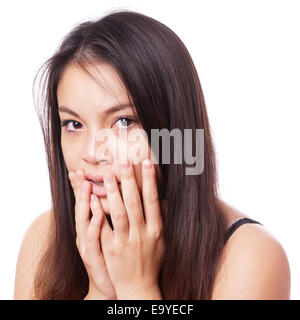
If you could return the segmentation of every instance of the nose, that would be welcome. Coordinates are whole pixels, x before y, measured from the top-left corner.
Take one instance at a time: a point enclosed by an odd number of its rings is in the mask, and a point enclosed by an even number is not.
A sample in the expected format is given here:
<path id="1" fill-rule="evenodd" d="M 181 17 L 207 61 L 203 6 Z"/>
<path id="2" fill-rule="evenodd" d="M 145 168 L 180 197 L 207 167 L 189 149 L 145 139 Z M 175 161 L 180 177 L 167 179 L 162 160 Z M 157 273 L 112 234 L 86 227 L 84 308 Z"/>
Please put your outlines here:
<path id="1" fill-rule="evenodd" d="M 99 139 L 97 139 L 97 130 L 94 130 L 94 131 L 87 135 L 86 139 L 84 142 L 83 151 L 82 149 L 81 157 L 84 161 L 89 163 L 92 164 L 109 164 L 113 163 L 113 159 L 111 147 L 108 142 L 99 141 Z"/>

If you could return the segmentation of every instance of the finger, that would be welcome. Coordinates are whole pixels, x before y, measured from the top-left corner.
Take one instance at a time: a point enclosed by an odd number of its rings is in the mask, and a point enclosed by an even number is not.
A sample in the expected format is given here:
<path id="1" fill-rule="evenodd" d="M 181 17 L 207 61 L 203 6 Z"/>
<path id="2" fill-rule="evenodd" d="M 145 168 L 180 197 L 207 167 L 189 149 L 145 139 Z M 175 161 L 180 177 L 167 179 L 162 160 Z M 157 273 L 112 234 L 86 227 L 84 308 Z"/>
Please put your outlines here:
<path id="1" fill-rule="evenodd" d="M 127 159 L 127 164 L 120 164 L 120 171 L 123 201 L 127 212 L 130 230 L 132 228 L 138 229 L 145 224 L 143 215 L 143 211 L 140 197 L 133 168 L 131 163 Z"/>
<path id="2" fill-rule="evenodd" d="M 97 252 L 100 248 L 100 236 L 101 224 L 103 220 L 104 216 L 104 213 L 101 204 L 96 195 L 92 194 L 91 193 L 90 204 L 90 205 L 92 213 L 92 217 L 88 226 L 86 234 L 86 238 L 89 244 L 96 249 L 93 251 Z"/>
<path id="3" fill-rule="evenodd" d="M 73 186 L 74 172 L 73 171 L 69 171 L 68 174 L 69 179 L 71 184 L 72 184 L 72 188 Z"/>
<path id="4" fill-rule="evenodd" d="M 80 192 L 80 188 L 82 183 L 84 180 L 84 175 L 83 171 L 78 169 L 79 170 L 69 172 L 69 174 L 68 175 L 73 189 L 75 197 L 76 198 Z"/>
<path id="5" fill-rule="evenodd" d="M 100 282 L 106 283 L 107 276 L 107 272 L 105 260 L 103 254 L 101 247 L 100 241 L 101 233 L 101 226 L 106 219 L 101 203 L 96 195 L 91 194 L 90 202 L 91 210 L 93 215 L 91 220 L 86 234 L 87 246 L 89 251 L 89 255 L 92 261 L 98 262 L 93 264 L 93 268 Z M 106 269 L 106 274 L 104 273 Z"/>
<path id="6" fill-rule="evenodd" d="M 86 180 L 84 180 L 81 186 L 80 193 L 78 199 L 75 204 L 75 217 L 76 231 L 79 237 L 80 236 L 84 236 L 85 233 L 88 227 L 90 220 L 89 218 L 90 214 L 90 203 L 91 183 Z"/>
<path id="7" fill-rule="evenodd" d="M 104 175 L 104 183 L 107 193 L 107 198 L 109 202 L 111 220 L 114 228 L 114 236 L 118 237 L 122 237 L 128 235 L 129 228 L 129 224 L 125 206 L 124 205 L 115 177 L 112 175 Z"/>
<path id="8" fill-rule="evenodd" d="M 156 179 L 156 175 L 154 167 L 150 160 L 147 159 L 143 161 L 142 168 L 142 189 L 143 203 L 145 216 L 147 227 L 152 228 L 150 229 L 162 228 L 162 222 L 158 192 Z"/>
<path id="9" fill-rule="evenodd" d="M 102 223 L 100 237 L 101 245 L 103 254 L 107 244 L 111 244 L 114 240 L 114 236 L 113 231 L 106 217 L 107 216 L 105 216 Z"/>
<path id="10" fill-rule="evenodd" d="M 85 264 L 87 268 L 91 271 L 91 273 L 97 276 L 97 282 L 101 287 L 106 288 L 112 286 L 109 277 L 100 241 L 101 233 L 101 225 L 106 218 L 102 207 L 101 203 L 96 195 L 91 194 L 90 204 L 92 213 L 93 215 L 90 222 L 86 235 L 86 246 L 89 253 L 90 264 Z"/>

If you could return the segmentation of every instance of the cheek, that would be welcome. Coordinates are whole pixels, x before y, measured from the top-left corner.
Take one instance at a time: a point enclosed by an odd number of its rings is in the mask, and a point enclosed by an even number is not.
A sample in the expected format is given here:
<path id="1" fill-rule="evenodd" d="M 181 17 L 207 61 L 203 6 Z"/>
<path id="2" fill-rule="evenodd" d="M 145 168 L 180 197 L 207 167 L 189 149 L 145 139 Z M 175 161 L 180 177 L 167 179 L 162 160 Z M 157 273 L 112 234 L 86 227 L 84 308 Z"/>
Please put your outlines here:
<path id="1" fill-rule="evenodd" d="M 129 132 L 127 140 L 123 147 L 122 151 L 121 152 L 125 150 L 126 148 L 128 158 L 136 164 L 138 163 L 142 163 L 143 160 L 151 157 L 151 149 L 148 141 L 141 130 L 139 129 L 135 129 L 131 131 L 129 131 Z M 121 145 L 122 147 L 122 142 Z"/>
<path id="2" fill-rule="evenodd" d="M 63 139 L 61 144 L 62 152 L 66 167 L 67 167 L 68 172 L 71 171 L 75 170 L 78 167 L 76 159 L 77 159 L 76 154 L 76 148 L 72 148 L 71 145 L 66 143 L 64 145 L 64 143 Z"/>

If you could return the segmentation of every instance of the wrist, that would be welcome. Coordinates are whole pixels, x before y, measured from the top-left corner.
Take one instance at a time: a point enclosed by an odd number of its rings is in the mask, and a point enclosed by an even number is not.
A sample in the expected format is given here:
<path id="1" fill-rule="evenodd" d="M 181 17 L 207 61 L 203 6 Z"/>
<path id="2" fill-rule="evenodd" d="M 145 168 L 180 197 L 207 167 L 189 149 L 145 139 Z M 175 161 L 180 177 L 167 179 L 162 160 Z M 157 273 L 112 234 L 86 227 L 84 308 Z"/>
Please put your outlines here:
<path id="1" fill-rule="evenodd" d="M 88 293 L 84 298 L 83 300 L 116 300 L 116 297 L 109 297 L 102 295 L 104 294 L 96 293 L 92 293 L 88 292 Z"/>
<path id="2" fill-rule="evenodd" d="M 92 286 L 91 285 L 87 294 L 84 298 L 83 300 L 116 300 L 117 298 L 115 294 L 113 295 L 107 296 L 109 295 L 104 295 L 103 293 L 96 289 Z"/>
<path id="3" fill-rule="evenodd" d="M 163 300 L 162 297 L 161 291 L 159 285 L 157 284 L 158 285 L 146 286 L 129 286 L 126 288 L 121 289 L 117 290 L 117 299 L 120 300 Z"/>

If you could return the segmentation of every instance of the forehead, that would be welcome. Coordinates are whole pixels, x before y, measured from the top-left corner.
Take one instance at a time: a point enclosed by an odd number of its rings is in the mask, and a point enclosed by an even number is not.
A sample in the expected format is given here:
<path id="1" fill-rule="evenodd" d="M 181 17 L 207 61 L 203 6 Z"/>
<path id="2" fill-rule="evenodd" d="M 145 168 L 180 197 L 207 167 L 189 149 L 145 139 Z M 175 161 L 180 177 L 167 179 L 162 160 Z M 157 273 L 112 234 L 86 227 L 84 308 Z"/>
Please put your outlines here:
<path id="1" fill-rule="evenodd" d="M 110 65 L 102 63 L 86 64 L 82 67 L 72 62 L 67 65 L 62 73 L 58 83 L 57 92 L 58 105 L 64 105 L 71 106 L 77 109 L 84 107 L 93 106 L 99 108 L 118 103 L 127 103 L 129 101 L 125 87 L 115 71 Z"/>

